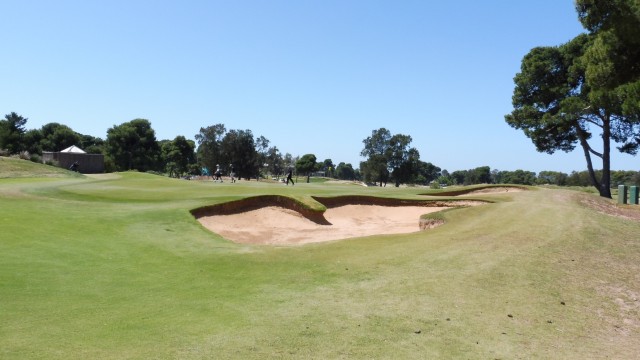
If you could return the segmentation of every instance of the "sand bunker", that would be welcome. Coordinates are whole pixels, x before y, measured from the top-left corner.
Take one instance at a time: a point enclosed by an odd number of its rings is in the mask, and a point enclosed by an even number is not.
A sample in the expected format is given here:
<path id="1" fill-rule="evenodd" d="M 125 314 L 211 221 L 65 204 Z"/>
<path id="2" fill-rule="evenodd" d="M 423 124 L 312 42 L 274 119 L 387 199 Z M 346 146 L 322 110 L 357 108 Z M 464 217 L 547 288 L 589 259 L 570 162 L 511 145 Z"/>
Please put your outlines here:
<path id="1" fill-rule="evenodd" d="M 323 216 L 330 224 L 322 225 L 309 220 L 296 211 L 277 206 L 268 206 L 236 214 L 203 216 L 197 219 L 206 228 L 232 241 L 239 243 L 280 245 L 303 244 L 374 235 L 408 233 L 420 231 L 420 215 L 442 210 L 447 207 L 405 206 L 353 205 L 344 205 L 327 209 Z"/>

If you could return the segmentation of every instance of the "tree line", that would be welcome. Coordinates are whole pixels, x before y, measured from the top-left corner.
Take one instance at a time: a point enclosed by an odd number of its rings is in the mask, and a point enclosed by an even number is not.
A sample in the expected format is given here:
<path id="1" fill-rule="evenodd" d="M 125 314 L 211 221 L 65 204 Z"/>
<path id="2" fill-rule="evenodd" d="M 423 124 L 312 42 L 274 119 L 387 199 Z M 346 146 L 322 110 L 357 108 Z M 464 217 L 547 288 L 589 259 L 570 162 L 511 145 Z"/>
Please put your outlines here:
<path id="1" fill-rule="evenodd" d="M 457 185 L 490 184 L 510 184 L 533 185 L 550 185 L 565 186 L 588 187 L 592 186 L 591 177 L 588 171 L 573 171 L 569 174 L 557 171 L 541 171 L 538 173 L 520 169 L 513 171 L 509 171 L 494 169 L 492 170 L 488 165 L 467 170 L 459 170 L 449 173 L 444 169 L 437 181 L 438 186 Z M 612 186 L 624 185 L 633 186 L 631 185 L 640 186 L 640 171 L 612 170 L 611 175 Z M 601 170 L 596 170 L 596 175 L 601 176 Z"/>
<path id="2" fill-rule="evenodd" d="M 0 155 L 19 154 L 36 162 L 40 162 L 43 151 L 59 151 L 75 144 L 89 153 L 105 155 L 105 172 L 135 170 L 139 171 L 163 173 L 173 177 L 201 175 L 211 175 L 217 168 L 226 174 L 233 172 L 238 178 L 257 179 L 270 175 L 279 178 L 289 169 L 294 169 L 296 174 L 306 176 L 308 181 L 312 173 L 320 173 L 327 177 L 345 180 L 355 180 L 380 181 L 381 186 L 391 179 L 397 187 L 401 183 L 427 183 L 436 178 L 440 169 L 428 163 L 420 162 L 417 150 L 408 147 L 412 137 L 400 134 L 392 136 L 385 128 L 373 132 L 376 150 L 372 141 L 366 140 L 362 154 L 371 154 L 356 170 L 351 163 L 340 162 L 336 166 L 330 158 L 320 162 L 313 153 L 295 157 L 289 153 L 284 154 L 264 136 L 254 136 L 251 130 L 229 129 L 222 123 L 200 128 L 192 141 L 181 135 L 171 140 L 157 140 L 150 122 L 145 119 L 136 119 L 108 128 L 106 139 L 80 134 L 64 124 L 48 123 L 37 129 L 26 130 L 27 118 L 13 112 L 0 121 Z"/>
<path id="3" fill-rule="evenodd" d="M 157 140 L 150 122 L 144 119 L 136 119 L 108 128 L 106 140 L 76 132 L 69 127 L 58 123 L 48 123 L 37 129 L 26 130 L 27 119 L 13 112 L 0 121 L 0 155 L 18 154 L 40 163 L 42 151 L 58 151 L 76 144 L 86 151 L 105 155 L 105 172 L 133 170 L 160 173 L 173 177 L 208 175 L 219 166 L 225 175 L 233 171 L 237 177 L 247 179 L 273 176 L 277 179 L 290 169 L 307 178 L 314 174 L 330 178 L 355 181 L 361 181 L 379 186 L 386 186 L 388 182 L 396 186 L 403 184 L 441 186 L 483 184 L 512 184 L 535 185 L 548 184 L 562 186 L 592 186 L 590 171 L 566 173 L 551 171 L 543 171 L 538 174 L 527 170 L 501 171 L 484 166 L 472 169 L 449 172 L 431 163 L 422 161 L 418 150 L 411 146 L 412 137 L 402 134 L 393 134 L 386 128 L 374 129 L 370 136 L 363 140 L 363 148 L 360 155 L 366 158 L 355 170 L 350 163 L 341 162 L 336 165 L 330 158 L 319 162 L 313 153 L 295 157 L 288 153 L 283 154 L 263 136 L 255 137 L 250 130 L 228 130 L 223 123 L 201 128 L 193 141 L 181 135 L 171 140 Z M 624 185 L 640 185 L 640 171 L 611 171 L 612 186 Z M 595 170 L 596 175 L 601 176 L 601 170 Z"/>
<path id="4" fill-rule="evenodd" d="M 201 128 L 193 141 L 182 135 L 177 136 L 172 140 L 157 140 L 150 122 L 145 119 L 136 119 L 108 128 L 106 139 L 80 134 L 69 127 L 55 122 L 46 124 L 39 129 L 26 129 L 28 119 L 12 111 L 0 121 L 0 154 L 4 156 L 18 154 L 22 157 L 40 163 L 43 151 L 57 152 L 75 144 L 89 153 L 105 155 L 105 171 L 110 172 L 131 170 L 160 173 L 173 177 L 209 175 L 219 167 L 226 175 L 233 171 L 238 178 L 257 179 L 270 175 L 280 177 L 289 169 L 295 169 L 297 173 L 309 177 L 313 172 L 321 171 L 335 178 L 347 180 L 356 180 L 360 178 L 359 172 L 349 163 L 340 162 L 336 167 L 330 158 L 319 163 L 313 153 L 295 157 L 288 153 L 284 154 L 264 136 L 254 137 L 252 130 L 227 129 L 223 123 Z"/>

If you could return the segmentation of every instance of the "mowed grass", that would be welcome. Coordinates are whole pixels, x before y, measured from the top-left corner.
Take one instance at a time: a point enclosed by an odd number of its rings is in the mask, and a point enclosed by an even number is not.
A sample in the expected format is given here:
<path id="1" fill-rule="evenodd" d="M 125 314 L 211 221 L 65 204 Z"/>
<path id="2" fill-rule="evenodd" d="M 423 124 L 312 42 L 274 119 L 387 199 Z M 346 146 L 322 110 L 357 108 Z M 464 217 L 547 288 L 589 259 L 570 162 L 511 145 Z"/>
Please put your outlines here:
<path id="1" fill-rule="evenodd" d="M 310 195 L 371 195 L 422 199 L 428 190 L 415 188 L 373 188 L 331 183 L 296 183 L 295 187 L 265 182 L 212 183 L 169 179 L 147 174 L 127 173 L 76 178 L 0 180 L 0 359 L 145 359 L 390 358 L 417 359 L 432 358 L 477 359 L 552 358 L 573 359 L 596 358 L 634 359 L 640 354 L 640 239 L 638 222 L 604 215 L 582 205 L 581 199 L 592 195 L 567 190 L 533 190 L 516 193 L 479 195 L 474 198 L 492 200 L 490 204 L 444 212 L 445 225 L 428 231 L 392 236 L 377 236 L 301 246 L 283 247 L 236 245 L 204 229 L 188 212 L 196 207 L 259 194 L 280 194 L 311 202 Z"/>

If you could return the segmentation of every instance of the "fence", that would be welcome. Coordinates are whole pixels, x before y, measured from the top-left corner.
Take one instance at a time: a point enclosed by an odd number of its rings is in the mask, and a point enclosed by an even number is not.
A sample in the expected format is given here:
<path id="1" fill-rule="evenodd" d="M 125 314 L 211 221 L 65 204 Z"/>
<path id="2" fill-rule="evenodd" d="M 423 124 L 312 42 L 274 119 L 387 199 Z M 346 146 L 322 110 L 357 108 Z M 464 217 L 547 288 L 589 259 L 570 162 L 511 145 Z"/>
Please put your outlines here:
<path id="1" fill-rule="evenodd" d="M 42 159 L 43 163 L 53 163 L 63 168 L 67 169 L 76 162 L 78 162 L 78 172 L 83 173 L 104 173 L 104 155 L 100 154 L 73 153 L 61 152 L 43 152 Z"/>

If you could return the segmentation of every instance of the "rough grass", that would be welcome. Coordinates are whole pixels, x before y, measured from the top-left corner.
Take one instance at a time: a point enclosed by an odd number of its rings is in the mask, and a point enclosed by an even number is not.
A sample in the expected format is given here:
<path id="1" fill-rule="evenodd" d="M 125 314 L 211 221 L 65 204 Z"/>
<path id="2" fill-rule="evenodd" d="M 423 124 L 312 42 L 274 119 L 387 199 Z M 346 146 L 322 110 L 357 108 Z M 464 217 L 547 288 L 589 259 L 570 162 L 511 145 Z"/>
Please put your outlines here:
<path id="1" fill-rule="evenodd" d="M 51 177 L 56 178 L 83 177 L 83 175 L 64 169 L 54 166 L 44 165 L 21 159 L 0 156 L 0 179 L 17 178 Z"/>
<path id="2" fill-rule="evenodd" d="M 272 183 L 240 182 L 234 184 L 175 180 L 146 174 L 126 173 L 84 179 L 0 180 L 0 359 L 77 359 L 344 358 L 452 358 L 475 359 L 511 358 L 568 359 L 601 358 L 634 359 L 640 352 L 640 302 L 640 244 L 637 221 L 606 215 L 583 205 L 582 199 L 593 195 L 561 190 L 549 190 L 477 196 L 494 203 L 444 212 L 445 225 L 425 232 L 394 236 L 379 236 L 294 247 L 235 245 L 202 228 L 188 211 L 194 208 L 260 194 L 285 195 L 303 199 L 313 196 L 368 195 L 419 199 L 424 189 L 368 188 L 345 185 L 296 183 L 295 187 Z"/>

